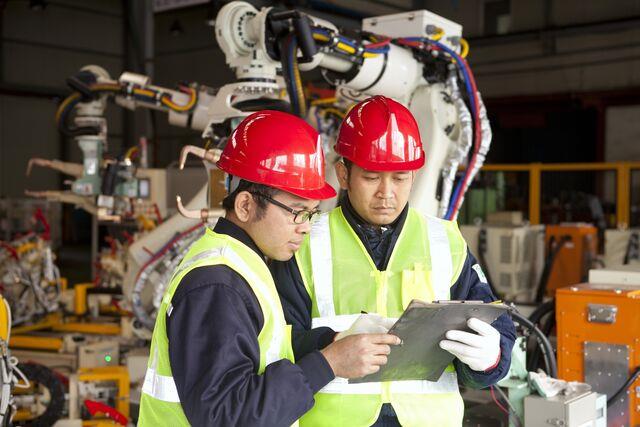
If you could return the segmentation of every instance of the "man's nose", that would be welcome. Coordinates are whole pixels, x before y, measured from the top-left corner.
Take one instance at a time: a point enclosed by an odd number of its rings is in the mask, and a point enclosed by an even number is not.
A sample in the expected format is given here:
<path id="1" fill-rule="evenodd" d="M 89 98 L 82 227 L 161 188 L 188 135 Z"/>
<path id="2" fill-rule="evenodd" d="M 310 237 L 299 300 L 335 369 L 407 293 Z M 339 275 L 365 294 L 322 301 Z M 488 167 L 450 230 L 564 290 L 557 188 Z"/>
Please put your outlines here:
<path id="1" fill-rule="evenodd" d="M 383 198 L 391 198 L 393 195 L 393 185 L 390 179 L 382 179 L 378 188 L 378 197 Z"/>
<path id="2" fill-rule="evenodd" d="M 310 232 L 311 228 L 311 222 L 308 220 L 301 224 L 298 224 L 296 228 L 296 232 L 300 234 L 307 234 Z"/>

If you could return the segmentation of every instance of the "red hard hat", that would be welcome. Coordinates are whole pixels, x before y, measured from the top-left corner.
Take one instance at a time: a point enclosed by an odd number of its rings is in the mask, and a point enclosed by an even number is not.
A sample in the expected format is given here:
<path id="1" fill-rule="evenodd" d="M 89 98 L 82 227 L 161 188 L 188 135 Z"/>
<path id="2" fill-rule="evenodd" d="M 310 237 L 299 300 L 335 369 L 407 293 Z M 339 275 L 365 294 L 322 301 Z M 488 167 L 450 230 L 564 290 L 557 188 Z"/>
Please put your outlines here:
<path id="1" fill-rule="evenodd" d="M 425 157 L 417 124 L 413 116 L 409 110 L 398 102 L 383 96 L 374 96 L 355 105 L 346 116 L 341 125 L 335 149 L 338 154 L 365 169 L 373 171 L 405 171 L 416 170 L 424 165 Z"/>
<path id="2" fill-rule="evenodd" d="M 335 196 L 336 192 L 325 180 L 325 165 L 321 139 L 317 132 L 303 120 L 290 114 L 271 110 L 265 110 L 248 115 L 234 130 L 217 163 L 218 167 L 229 174 L 251 182 L 267 185 L 307 199 L 318 200 L 328 199 Z"/>

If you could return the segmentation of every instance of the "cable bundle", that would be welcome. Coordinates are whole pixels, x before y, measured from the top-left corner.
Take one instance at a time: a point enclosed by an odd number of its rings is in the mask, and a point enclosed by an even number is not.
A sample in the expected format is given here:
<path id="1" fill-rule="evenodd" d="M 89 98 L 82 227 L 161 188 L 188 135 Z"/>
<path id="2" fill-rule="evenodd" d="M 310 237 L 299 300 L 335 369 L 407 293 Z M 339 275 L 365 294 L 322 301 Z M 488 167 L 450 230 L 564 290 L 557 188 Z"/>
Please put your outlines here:
<path id="1" fill-rule="evenodd" d="M 280 45 L 282 68 L 286 86 L 290 99 L 293 112 L 300 117 L 306 117 L 307 109 L 306 101 L 298 64 L 297 55 L 298 47 L 297 38 L 293 32 L 281 40 L 281 47 Z"/>
<path id="2" fill-rule="evenodd" d="M 370 35 L 369 40 L 373 43 L 363 44 L 323 28 L 315 27 L 312 31 L 314 40 L 322 46 L 326 46 L 331 48 L 337 52 L 347 55 L 359 56 L 363 58 L 371 58 L 388 52 L 391 39 L 387 37 L 381 41 L 377 41 L 374 35 Z"/>
<path id="3" fill-rule="evenodd" d="M 172 111 L 183 113 L 189 113 L 195 106 L 198 99 L 197 91 L 193 88 L 183 85 L 178 86 L 180 91 L 191 96 L 185 105 L 180 105 L 173 101 L 171 94 L 164 91 L 130 85 L 123 85 L 119 83 L 98 83 L 86 84 L 77 79 L 73 79 L 72 87 L 77 90 L 63 100 L 56 113 L 56 122 L 61 133 L 67 136 L 73 137 L 85 135 L 96 135 L 100 133 L 100 129 L 95 126 L 83 126 L 77 127 L 69 125 L 68 118 L 77 104 L 95 101 L 103 95 L 112 96 L 122 96 L 133 100 L 165 107 Z"/>
<path id="4" fill-rule="evenodd" d="M 396 40 L 398 44 L 407 46 L 421 50 L 438 51 L 448 55 L 457 67 L 463 79 L 467 94 L 474 123 L 473 153 L 464 174 L 459 180 L 453 192 L 445 217 L 445 219 L 454 219 L 459 211 L 465 193 L 471 182 L 482 143 L 482 138 L 483 132 L 482 127 L 480 101 L 474 76 L 465 58 L 469 50 L 467 42 L 461 38 L 460 41 L 462 48 L 461 54 L 458 54 L 450 48 L 436 40 L 427 38 L 417 37 L 410 37 Z"/>

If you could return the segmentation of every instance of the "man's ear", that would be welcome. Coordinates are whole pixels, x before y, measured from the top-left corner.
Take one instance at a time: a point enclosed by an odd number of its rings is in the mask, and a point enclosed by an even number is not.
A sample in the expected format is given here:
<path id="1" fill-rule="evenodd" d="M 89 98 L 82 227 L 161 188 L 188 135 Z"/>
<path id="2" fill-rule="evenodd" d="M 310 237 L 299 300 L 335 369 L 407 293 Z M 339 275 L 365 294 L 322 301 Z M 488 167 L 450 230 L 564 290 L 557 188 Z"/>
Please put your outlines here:
<path id="1" fill-rule="evenodd" d="M 349 172 L 346 166 L 342 161 L 338 161 L 335 165 L 335 170 L 340 186 L 341 190 L 347 190 L 348 188 Z"/>
<path id="2" fill-rule="evenodd" d="M 247 191 L 240 191 L 236 196 L 234 204 L 234 211 L 235 215 L 241 223 L 245 223 L 249 222 L 253 216 L 256 208 L 256 205 L 252 195 Z"/>

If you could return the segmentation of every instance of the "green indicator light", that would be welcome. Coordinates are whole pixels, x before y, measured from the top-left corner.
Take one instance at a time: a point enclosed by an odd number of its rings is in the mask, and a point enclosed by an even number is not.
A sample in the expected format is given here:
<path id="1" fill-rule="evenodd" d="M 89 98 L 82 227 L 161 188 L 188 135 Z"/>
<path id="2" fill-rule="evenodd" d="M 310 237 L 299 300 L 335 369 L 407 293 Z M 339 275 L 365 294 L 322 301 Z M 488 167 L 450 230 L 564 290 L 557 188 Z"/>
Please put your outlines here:
<path id="1" fill-rule="evenodd" d="M 111 362 L 112 358 L 110 355 L 106 355 L 104 358 L 104 359 L 107 363 Z"/>

